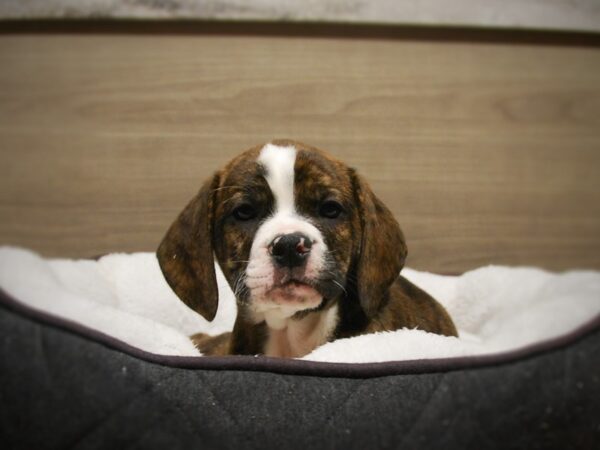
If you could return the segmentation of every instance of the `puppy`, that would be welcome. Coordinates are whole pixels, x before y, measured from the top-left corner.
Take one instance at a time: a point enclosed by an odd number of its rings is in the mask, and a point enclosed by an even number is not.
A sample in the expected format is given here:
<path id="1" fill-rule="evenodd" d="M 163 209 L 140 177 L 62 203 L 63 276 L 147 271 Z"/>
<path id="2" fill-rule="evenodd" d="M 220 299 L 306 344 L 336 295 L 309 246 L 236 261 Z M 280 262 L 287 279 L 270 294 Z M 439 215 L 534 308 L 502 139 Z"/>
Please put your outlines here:
<path id="1" fill-rule="evenodd" d="M 456 328 L 444 308 L 426 293 L 399 275 L 408 252 L 401 229 L 389 210 L 373 193 L 365 181 L 352 169 L 318 149 L 294 141 L 275 141 L 243 152 L 208 180 L 171 226 L 157 251 L 158 261 L 168 283 L 183 302 L 210 321 L 217 312 L 218 295 L 214 264 L 215 257 L 236 296 L 238 312 L 233 331 L 218 336 L 194 335 L 191 340 L 206 355 L 264 355 L 280 357 L 302 357 L 326 342 L 367 333 L 412 328 L 449 336 L 457 336 Z"/>

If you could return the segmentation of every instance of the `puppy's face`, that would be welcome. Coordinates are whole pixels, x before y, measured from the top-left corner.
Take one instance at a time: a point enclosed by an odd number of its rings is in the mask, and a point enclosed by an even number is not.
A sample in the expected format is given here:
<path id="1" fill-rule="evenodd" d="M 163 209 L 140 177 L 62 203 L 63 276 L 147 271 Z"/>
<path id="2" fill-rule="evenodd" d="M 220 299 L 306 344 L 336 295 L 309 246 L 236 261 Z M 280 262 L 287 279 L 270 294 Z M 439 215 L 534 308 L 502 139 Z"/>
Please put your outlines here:
<path id="1" fill-rule="evenodd" d="M 286 319 L 301 311 L 323 308 L 343 292 L 356 241 L 353 237 L 360 226 L 349 170 L 340 163 L 316 151 L 290 145 L 269 144 L 257 151 L 252 151 L 233 161 L 224 171 L 219 188 L 215 193 L 214 236 L 223 236 L 214 240 L 214 248 L 217 258 L 239 301 L 246 306 L 253 322 L 265 320 L 273 328 L 281 327 Z"/>
<path id="2" fill-rule="evenodd" d="M 210 320 L 216 312 L 217 293 L 212 258 L 214 254 L 235 294 L 242 314 L 253 323 L 265 321 L 272 328 L 282 328 L 289 317 L 309 311 L 324 309 L 334 301 L 347 298 L 352 291 L 368 314 L 377 309 L 383 293 L 400 272 L 406 253 L 402 233 L 392 216 L 353 170 L 322 152 L 302 144 L 288 141 L 279 141 L 249 150 L 236 158 L 209 180 L 172 226 L 158 250 L 159 262 L 168 282 L 185 302 Z"/>

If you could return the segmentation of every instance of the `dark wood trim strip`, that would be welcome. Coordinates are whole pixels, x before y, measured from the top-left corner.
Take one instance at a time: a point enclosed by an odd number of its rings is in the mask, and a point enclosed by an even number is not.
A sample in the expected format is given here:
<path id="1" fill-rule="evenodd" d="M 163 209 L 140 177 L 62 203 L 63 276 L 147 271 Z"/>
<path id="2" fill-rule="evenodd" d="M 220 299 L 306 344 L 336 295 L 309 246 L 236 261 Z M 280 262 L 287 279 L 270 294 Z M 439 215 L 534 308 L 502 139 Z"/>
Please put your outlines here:
<path id="1" fill-rule="evenodd" d="M 591 47 L 600 47 L 600 34 L 587 32 L 535 30 L 496 28 L 452 27 L 342 23 L 233 21 L 180 20 L 167 19 L 159 20 L 111 19 L 45 19 L 43 20 L 0 20 L 0 34 L 114 34 L 137 35 L 213 35 L 290 37 L 398 40 L 408 40 L 442 42 L 466 42 L 564 46 Z"/>

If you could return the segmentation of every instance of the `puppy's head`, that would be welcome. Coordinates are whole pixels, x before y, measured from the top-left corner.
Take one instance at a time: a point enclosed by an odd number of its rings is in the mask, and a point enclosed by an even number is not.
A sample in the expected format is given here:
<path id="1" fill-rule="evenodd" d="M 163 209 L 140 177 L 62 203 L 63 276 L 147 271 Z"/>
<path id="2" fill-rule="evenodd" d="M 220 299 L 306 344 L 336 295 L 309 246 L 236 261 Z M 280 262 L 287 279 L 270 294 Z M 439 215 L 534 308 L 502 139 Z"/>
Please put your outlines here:
<path id="1" fill-rule="evenodd" d="M 366 315 L 371 317 L 379 308 L 387 290 L 402 268 L 406 255 L 406 248 L 402 232 L 389 210 L 377 199 L 368 186 L 353 170 L 317 149 L 293 141 L 278 141 L 246 151 L 207 181 L 169 229 L 157 252 L 159 263 L 168 283 L 185 303 L 209 320 L 214 318 L 219 303 L 213 258 L 216 258 L 236 296 L 241 313 L 255 323 L 265 320 L 271 328 L 283 327 L 286 319 L 303 312 L 324 309 L 335 300 L 350 301 L 357 298 Z"/>

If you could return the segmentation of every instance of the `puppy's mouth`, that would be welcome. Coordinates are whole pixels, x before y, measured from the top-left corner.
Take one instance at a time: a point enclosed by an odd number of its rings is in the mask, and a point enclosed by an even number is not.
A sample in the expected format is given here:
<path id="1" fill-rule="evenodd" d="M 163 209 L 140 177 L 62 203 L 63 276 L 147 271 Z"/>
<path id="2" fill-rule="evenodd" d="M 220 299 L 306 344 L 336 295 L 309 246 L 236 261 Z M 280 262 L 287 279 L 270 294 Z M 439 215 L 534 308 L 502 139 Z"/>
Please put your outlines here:
<path id="1" fill-rule="evenodd" d="M 256 277 L 251 281 L 257 284 L 247 285 L 250 290 L 250 302 L 253 320 L 258 323 L 264 320 L 271 329 L 284 329 L 287 319 L 305 311 L 316 311 L 330 299 L 335 298 L 343 288 L 341 284 L 331 280 L 325 280 L 318 276 L 323 274 L 318 272 L 317 277 L 307 276 L 306 272 L 277 270 L 271 277 Z"/>
<path id="2" fill-rule="evenodd" d="M 312 284 L 309 280 L 296 279 L 288 277 L 274 284 L 267 292 L 267 297 L 276 302 L 277 303 L 306 303 L 308 307 L 314 303 L 320 303 L 322 296 Z"/>
<path id="3" fill-rule="evenodd" d="M 274 267 L 270 265 L 253 265 L 246 271 L 246 286 L 248 290 L 248 303 L 255 314 L 255 318 L 258 322 L 264 318 L 274 319 L 270 316 L 291 317 L 299 311 L 315 310 L 325 303 L 338 297 L 345 288 L 333 269 L 321 270 L 307 269 L 306 266 L 290 268 Z"/>

